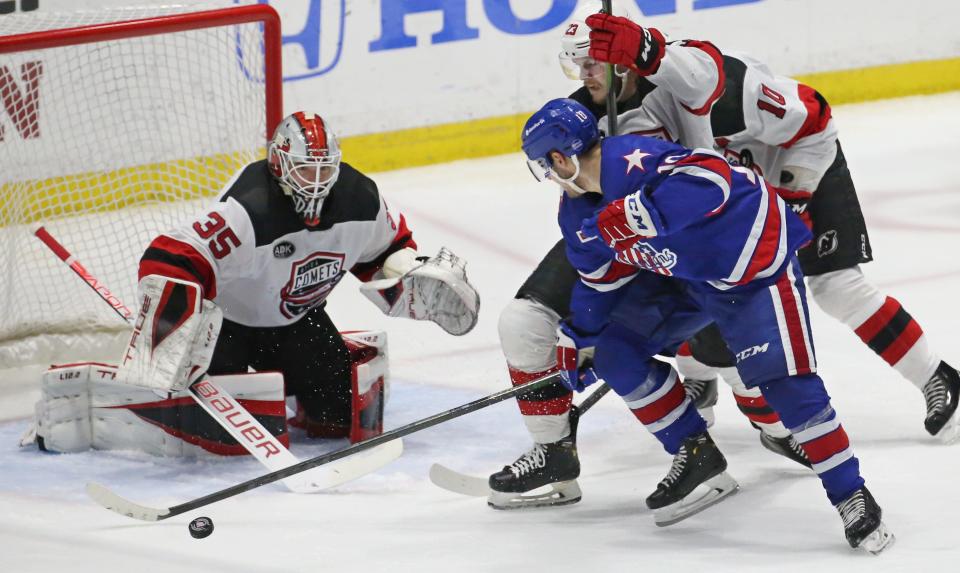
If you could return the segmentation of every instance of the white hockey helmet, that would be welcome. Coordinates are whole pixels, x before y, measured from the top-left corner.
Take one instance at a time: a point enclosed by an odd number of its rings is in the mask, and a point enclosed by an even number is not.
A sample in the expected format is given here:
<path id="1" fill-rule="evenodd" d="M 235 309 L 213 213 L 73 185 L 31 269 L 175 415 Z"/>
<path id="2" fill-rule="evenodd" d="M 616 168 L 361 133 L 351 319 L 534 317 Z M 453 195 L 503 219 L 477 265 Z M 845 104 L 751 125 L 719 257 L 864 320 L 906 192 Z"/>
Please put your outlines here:
<path id="1" fill-rule="evenodd" d="M 569 79 L 578 80 L 584 79 L 584 74 L 591 75 L 593 66 L 597 66 L 595 70 L 603 70 L 602 66 L 589 57 L 590 39 L 590 29 L 585 20 L 591 15 L 599 13 L 603 10 L 603 3 L 599 0 L 589 0 L 576 9 L 564 26 L 562 35 L 560 40 L 561 46 L 559 57 L 561 67 Z M 614 16 L 628 17 L 628 12 L 615 0 L 610 4 Z"/>
<path id="2" fill-rule="evenodd" d="M 338 139 L 329 125 L 318 115 L 301 111 L 288 116 L 278 125 L 268 146 L 268 163 L 270 170 L 284 192 L 293 199 L 295 210 L 309 227 L 319 225 L 319 215 L 324 200 L 337 180 L 339 173 L 341 154 Z"/>

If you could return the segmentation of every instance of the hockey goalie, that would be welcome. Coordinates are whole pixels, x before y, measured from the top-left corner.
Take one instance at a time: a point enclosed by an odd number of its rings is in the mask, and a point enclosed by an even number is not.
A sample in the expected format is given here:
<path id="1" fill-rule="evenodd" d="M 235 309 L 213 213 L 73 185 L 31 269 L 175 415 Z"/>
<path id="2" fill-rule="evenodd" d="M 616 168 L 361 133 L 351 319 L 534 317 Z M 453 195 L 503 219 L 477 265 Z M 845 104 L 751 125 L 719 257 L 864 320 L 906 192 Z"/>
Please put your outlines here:
<path id="1" fill-rule="evenodd" d="M 96 420 L 104 407 L 131 411 L 148 426 L 158 423 L 136 415 L 160 404 L 169 409 L 164 415 L 180 424 L 158 440 L 177 434 L 203 449 L 210 439 L 193 434 L 183 410 L 188 389 L 208 376 L 215 380 L 245 380 L 233 389 L 254 415 L 279 415 L 284 395 L 295 397 L 295 413 L 288 422 L 311 437 L 365 439 L 381 433 L 388 371 L 386 333 L 361 331 L 341 335 L 325 311 L 326 298 L 348 271 L 363 281 L 360 291 L 387 315 L 430 321 L 452 335 L 464 335 L 476 325 L 480 297 L 467 279 L 464 261 L 444 247 L 435 257 L 421 257 L 403 215 L 389 209 L 373 181 L 342 160 L 337 138 L 322 117 L 298 111 L 281 122 L 268 146 L 268 158 L 245 166 L 195 219 L 152 240 L 139 265 L 138 310 L 133 331 L 106 393 L 112 395 L 118 387 L 128 393 L 115 395 L 122 405 L 96 400 L 76 405 L 77 410 L 89 405 L 90 420 Z M 37 430 L 46 448 L 51 446 L 49 426 L 58 424 L 56 396 L 69 391 L 61 387 L 46 396 Z M 99 366 L 90 365 L 85 376 L 91 396 L 101 391 L 101 382 L 92 383 Z M 52 370 L 44 386 L 55 387 L 64 371 Z M 249 373 L 257 378 L 256 391 L 246 395 Z M 105 443 L 95 433 L 91 445 L 98 448 Z M 86 444 L 82 438 L 59 449 Z M 284 424 L 272 425 L 282 436 Z"/>

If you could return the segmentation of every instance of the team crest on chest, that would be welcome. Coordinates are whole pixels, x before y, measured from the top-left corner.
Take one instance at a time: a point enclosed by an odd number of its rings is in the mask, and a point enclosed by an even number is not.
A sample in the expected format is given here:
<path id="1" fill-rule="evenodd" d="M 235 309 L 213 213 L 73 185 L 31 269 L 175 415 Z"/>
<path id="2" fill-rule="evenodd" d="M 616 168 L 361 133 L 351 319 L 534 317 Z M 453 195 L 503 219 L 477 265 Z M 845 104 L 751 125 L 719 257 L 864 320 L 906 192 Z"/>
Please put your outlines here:
<path id="1" fill-rule="evenodd" d="M 345 274 L 343 253 L 315 252 L 305 258 L 292 263 L 290 277 L 287 283 L 281 290 L 281 296 L 280 312 L 289 319 L 300 315 L 322 302 Z"/>

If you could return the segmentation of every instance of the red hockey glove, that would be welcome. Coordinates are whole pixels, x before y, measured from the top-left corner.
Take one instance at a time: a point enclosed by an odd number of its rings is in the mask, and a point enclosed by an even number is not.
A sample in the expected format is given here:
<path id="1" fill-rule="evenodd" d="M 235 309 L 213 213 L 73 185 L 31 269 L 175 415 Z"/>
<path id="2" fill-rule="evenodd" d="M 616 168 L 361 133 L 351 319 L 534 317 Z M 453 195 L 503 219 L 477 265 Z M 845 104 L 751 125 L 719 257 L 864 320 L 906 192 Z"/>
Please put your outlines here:
<path id="1" fill-rule="evenodd" d="M 640 239 L 653 237 L 657 235 L 656 227 L 648 209 L 644 205 L 640 198 L 641 192 L 636 192 L 622 199 L 613 201 L 595 216 L 585 220 L 582 229 L 586 236 L 598 236 L 611 248 L 619 252 L 630 248 Z"/>
<path id="2" fill-rule="evenodd" d="M 589 16 L 586 20 L 587 25 L 591 28 L 589 56 L 598 61 L 625 66 L 642 76 L 646 76 L 655 73 L 665 52 L 665 39 L 657 29 L 643 28 L 627 18 L 600 13 Z"/>
<path id="3" fill-rule="evenodd" d="M 768 183 L 768 186 L 772 188 L 786 203 L 795 214 L 799 216 L 809 229 L 813 229 L 812 219 L 809 210 L 809 203 L 813 193 L 809 191 L 799 190 L 789 190 L 784 188 L 773 186 Z"/>

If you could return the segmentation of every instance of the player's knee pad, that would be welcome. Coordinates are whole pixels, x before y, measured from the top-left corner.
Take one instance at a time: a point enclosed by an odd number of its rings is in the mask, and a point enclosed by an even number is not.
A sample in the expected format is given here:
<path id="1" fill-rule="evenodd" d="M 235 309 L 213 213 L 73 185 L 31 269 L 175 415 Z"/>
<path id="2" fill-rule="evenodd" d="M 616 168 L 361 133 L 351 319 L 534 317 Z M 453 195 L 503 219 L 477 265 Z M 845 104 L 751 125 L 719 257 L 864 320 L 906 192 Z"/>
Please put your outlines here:
<path id="1" fill-rule="evenodd" d="M 58 452 L 77 452 L 92 449 L 133 449 L 156 455 L 194 457 L 208 454 L 227 455 L 247 455 L 247 450 L 235 440 L 184 391 L 161 400 L 152 390 L 115 382 L 117 367 L 96 363 L 82 363 L 73 365 L 53 367 L 44 374 L 41 386 L 41 399 L 35 406 L 34 439 L 41 449 Z M 251 410 L 256 419 L 284 445 L 288 445 L 283 377 L 278 373 L 214 376 L 210 378 L 237 399 L 239 404 Z"/>
<path id="2" fill-rule="evenodd" d="M 815 276 L 807 277 L 808 287 L 815 301 L 827 314 L 853 328 L 858 327 L 879 309 L 885 303 L 885 297 L 877 288 L 868 281 L 858 266 Z"/>
<path id="3" fill-rule="evenodd" d="M 764 399 L 775 409 L 784 425 L 791 429 L 804 427 L 813 419 L 830 409 L 830 398 L 826 391 L 822 379 L 815 374 L 786 377 L 760 384 Z"/>
<path id="4" fill-rule="evenodd" d="M 510 368 L 526 372 L 537 372 L 547 370 L 554 366 L 556 361 L 556 330 L 561 317 L 554 311 L 536 300 L 525 298 L 513 299 L 501 312 L 498 324 L 498 329 L 502 350 Z"/>

